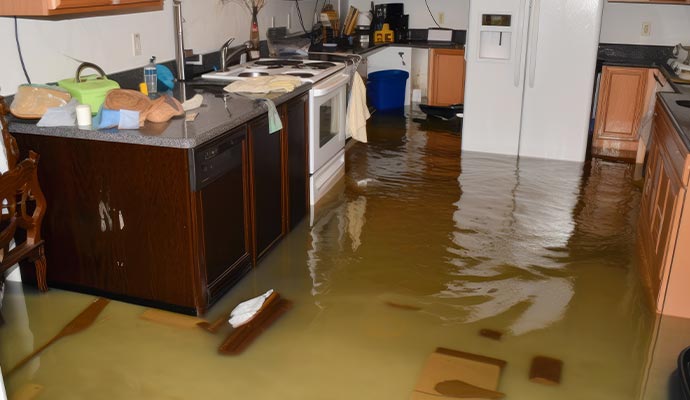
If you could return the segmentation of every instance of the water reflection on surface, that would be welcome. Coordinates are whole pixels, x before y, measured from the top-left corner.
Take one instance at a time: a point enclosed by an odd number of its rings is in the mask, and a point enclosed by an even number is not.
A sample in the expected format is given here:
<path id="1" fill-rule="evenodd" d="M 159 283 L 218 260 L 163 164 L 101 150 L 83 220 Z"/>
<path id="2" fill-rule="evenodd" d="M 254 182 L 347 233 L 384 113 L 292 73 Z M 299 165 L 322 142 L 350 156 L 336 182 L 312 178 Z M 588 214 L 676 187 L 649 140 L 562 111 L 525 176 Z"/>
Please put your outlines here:
<path id="1" fill-rule="evenodd" d="M 665 390 L 673 359 L 688 334 L 681 321 L 659 322 L 645 309 L 634 266 L 634 230 L 639 198 L 629 165 L 595 161 L 584 165 L 460 152 L 460 137 L 449 132 L 428 132 L 400 117 L 375 116 L 369 134 L 370 144 L 349 147 L 346 180 L 320 204 L 313 221 L 305 221 L 265 258 L 258 267 L 211 310 L 209 320 L 231 309 L 237 302 L 273 287 L 296 305 L 240 357 L 219 357 L 215 350 L 230 329 L 213 336 L 206 332 L 155 325 L 137 318 L 144 308 L 112 301 L 94 327 L 76 337 L 64 339 L 7 382 L 10 393 L 30 381 L 44 386 L 44 398 L 67 399 L 81 398 L 172 399 L 236 397 L 250 399 L 407 399 L 428 354 L 439 345 L 508 360 L 499 388 L 513 399 L 656 399 Z M 88 296 L 55 290 L 43 295 L 10 284 L 3 308 L 7 324 L 0 329 L 0 362 L 6 369 L 33 347 L 44 343 L 91 300 Z M 563 382 L 554 388 L 528 381 L 530 360 L 539 354 L 564 360 Z M 480 328 L 504 332 L 501 342 L 480 337 Z"/>

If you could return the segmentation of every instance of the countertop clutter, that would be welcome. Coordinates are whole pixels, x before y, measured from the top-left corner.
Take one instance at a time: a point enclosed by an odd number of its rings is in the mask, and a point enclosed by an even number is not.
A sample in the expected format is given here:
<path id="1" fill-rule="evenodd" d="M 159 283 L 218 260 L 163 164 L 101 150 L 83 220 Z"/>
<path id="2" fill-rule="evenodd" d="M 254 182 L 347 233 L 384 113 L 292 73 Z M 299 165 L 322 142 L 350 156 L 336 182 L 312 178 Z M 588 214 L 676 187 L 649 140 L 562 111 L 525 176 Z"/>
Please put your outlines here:
<path id="1" fill-rule="evenodd" d="M 97 131 L 72 127 L 41 128 L 36 126 L 36 120 L 10 119 L 9 128 L 11 132 L 55 136 L 69 138 L 136 144 L 175 148 L 194 148 L 215 138 L 267 112 L 265 103 L 243 95 L 224 92 L 222 85 L 201 81 L 191 81 L 177 85 L 172 94 L 179 100 L 188 99 L 197 94 L 203 95 L 202 107 L 191 112 L 198 112 L 198 116 L 192 121 L 188 121 L 184 118 L 175 118 L 166 123 L 147 123 L 138 130 L 120 130 L 114 129 Z M 311 88 L 311 84 L 303 84 L 290 93 L 272 93 L 268 96 L 278 105 L 305 93 Z"/>

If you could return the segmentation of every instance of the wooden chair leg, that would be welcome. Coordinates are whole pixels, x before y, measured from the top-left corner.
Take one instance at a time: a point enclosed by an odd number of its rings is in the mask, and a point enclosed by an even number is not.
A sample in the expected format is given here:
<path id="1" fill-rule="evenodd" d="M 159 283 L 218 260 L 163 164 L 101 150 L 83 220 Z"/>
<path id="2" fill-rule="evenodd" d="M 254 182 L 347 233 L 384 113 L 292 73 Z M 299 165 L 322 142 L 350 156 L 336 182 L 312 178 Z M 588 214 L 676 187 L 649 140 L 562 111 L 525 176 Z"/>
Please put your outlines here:
<path id="1" fill-rule="evenodd" d="M 44 251 L 44 247 L 42 245 L 39 249 L 39 257 L 34 261 L 36 273 L 36 277 L 38 289 L 42 292 L 48 291 L 46 273 L 47 275 L 47 264 Z"/>

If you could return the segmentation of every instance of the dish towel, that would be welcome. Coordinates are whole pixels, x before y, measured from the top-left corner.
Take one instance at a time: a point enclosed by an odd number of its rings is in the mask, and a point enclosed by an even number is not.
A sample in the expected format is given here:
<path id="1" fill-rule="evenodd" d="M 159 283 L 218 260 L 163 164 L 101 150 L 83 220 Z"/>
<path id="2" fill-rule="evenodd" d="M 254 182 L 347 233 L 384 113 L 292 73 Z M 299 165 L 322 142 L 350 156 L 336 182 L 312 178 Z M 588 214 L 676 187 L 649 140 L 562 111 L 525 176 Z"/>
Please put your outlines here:
<path id="1" fill-rule="evenodd" d="M 281 119 L 274 102 L 272 100 L 265 98 L 258 99 L 262 101 L 266 104 L 268 111 L 269 129 L 269 133 L 272 134 L 276 132 L 281 130 L 283 127 Z"/>
<path id="2" fill-rule="evenodd" d="M 350 136 L 354 139 L 360 142 L 367 143 L 368 139 L 367 138 L 366 121 L 371 117 L 366 102 L 366 87 L 360 75 L 355 72 L 353 80 L 347 113 L 347 129 Z"/>
<path id="3" fill-rule="evenodd" d="M 296 87 L 301 85 L 301 80 L 297 77 L 285 75 L 275 75 L 273 76 L 265 76 L 248 78 L 244 80 L 235 81 L 226 86 L 224 90 L 231 93 L 258 93 L 281 92 L 285 93 L 293 91 Z"/>
<path id="4" fill-rule="evenodd" d="M 233 328 L 236 328 L 247 323 L 259 311 L 266 300 L 273 292 L 273 289 L 269 289 L 266 293 L 241 303 L 236 306 L 231 313 L 229 321 Z"/>

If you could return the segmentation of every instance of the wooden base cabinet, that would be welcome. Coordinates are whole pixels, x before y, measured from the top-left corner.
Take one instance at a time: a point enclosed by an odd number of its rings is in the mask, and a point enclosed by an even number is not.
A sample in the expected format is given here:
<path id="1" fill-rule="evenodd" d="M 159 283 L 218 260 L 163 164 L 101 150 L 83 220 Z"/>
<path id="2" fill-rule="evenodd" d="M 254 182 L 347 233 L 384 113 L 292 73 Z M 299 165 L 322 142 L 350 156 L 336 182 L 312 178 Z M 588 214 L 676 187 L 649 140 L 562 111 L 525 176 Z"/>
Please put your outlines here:
<path id="1" fill-rule="evenodd" d="M 686 195 L 690 177 L 690 153 L 680 138 L 671 121 L 668 112 L 662 102 L 656 104 L 654 122 L 638 223 L 638 241 L 637 245 L 640 261 L 640 273 L 650 301 L 658 313 L 687 318 L 690 317 L 690 291 L 687 286 L 690 281 L 690 205 L 690 196 Z"/>
<path id="2" fill-rule="evenodd" d="M 181 312 L 203 312 L 207 305 L 200 277 L 205 274 L 197 254 L 198 233 L 189 176 L 187 150 L 118 143 L 13 133 L 23 153 L 30 148 L 42 155 L 39 175 L 48 203 L 43 229 L 46 245 L 46 256 L 50 266 L 47 277 L 49 286 L 108 296 L 117 299 L 158 306 Z M 32 281 L 32 268 L 22 268 L 22 280 Z"/>
<path id="3" fill-rule="evenodd" d="M 253 258 L 255 263 L 264 255 L 306 216 L 308 208 L 308 143 L 307 136 L 308 96 L 302 96 L 286 103 L 278 108 L 284 128 L 279 132 L 269 133 L 268 118 L 262 117 L 249 123 L 249 141 L 253 239 Z"/>
<path id="4" fill-rule="evenodd" d="M 464 103 L 465 69 L 464 49 L 430 49 L 429 54 L 428 100 L 428 105 L 445 106 Z"/>
<path id="5" fill-rule="evenodd" d="M 600 85 L 592 148 L 592 154 L 597 156 L 635 160 L 638 147 L 638 133 L 646 104 L 647 85 L 649 73 L 649 68 L 612 67 L 606 65 L 603 69 Z"/>

